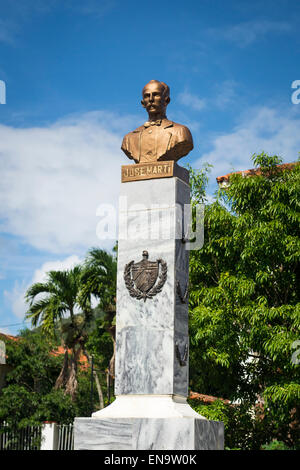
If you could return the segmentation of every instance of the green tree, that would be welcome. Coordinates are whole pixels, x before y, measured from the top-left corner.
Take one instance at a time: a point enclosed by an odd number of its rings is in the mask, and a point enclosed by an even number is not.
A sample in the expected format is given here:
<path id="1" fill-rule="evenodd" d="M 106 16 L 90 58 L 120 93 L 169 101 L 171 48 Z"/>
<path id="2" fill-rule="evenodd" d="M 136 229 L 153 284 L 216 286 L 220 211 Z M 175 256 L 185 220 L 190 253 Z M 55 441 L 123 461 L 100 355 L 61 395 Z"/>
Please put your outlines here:
<path id="1" fill-rule="evenodd" d="M 299 401 L 300 395 L 299 366 L 291 361 L 294 342 L 300 339 L 299 268 L 300 243 L 299 236 L 299 212 L 300 166 L 298 162 L 292 169 L 282 170 L 280 157 L 262 154 L 251 157 L 259 171 L 249 178 L 238 174 L 231 175 L 229 187 L 218 192 L 216 201 L 205 208 L 205 241 L 202 250 L 190 252 L 190 324 L 191 346 L 190 363 L 192 388 L 207 394 L 239 401 L 248 409 L 259 404 L 260 413 L 256 413 L 257 419 L 251 425 L 252 440 L 246 443 L 247 448 L 257 448 L 275 438 L 291 447 L 299 440 Z M 203 189 L 206 183 L 201 174 L 198 180 L 195 174 L 192 182 L 198 189 L 192 189 L 195 203 L 203 201 Z"/>
<path id="2" fill-rule="evenodd" d="M 64 358 L 64 363 L 55 385 L 56 389 L 63 388 L 74 400 L 77 388 L 77 377 L 78 361 L 87 339 L 87 329 L 93 317 L 90 300 L 87 296 L 84 300 L 80 297 L 80 291 L 82 287 L 82 279 L 83 269 L 80 265 L 65 271 L 50 271 L 47 275 L 47 280 L 43 283 L 35 283 L 26 291 L 26 299 L 29 304 L 29 308 L 26 317 L 31 319 L 33 327 L 40 324 L 43 330 L 52 336 L 55 332 L 55 328 L 59 327 L 61 340 L 65 351 Z M 80 315 L 75 313 L 80 311 Z M 69 350 L 71 351 L 70 357 Z"/>
<path id="3" fill-rule="evenodd" d="M 81 300 L 85 303 L 87 299 L 94 297 L 98 303 L 95 312 L 98 318 L 97 327 L 93 336 L 89 342 L 89 347 L 92 348 L 94 355 L 99 355 L 103 357 L 101 348 L 95 349 L 95 342 L 99 345 L 99 341 L 103 342 L 100 338 L 105 332 L 110 337 L 112 345 L 112 353 L 107 370 L 110 376 L 114 378 L 115 348 L 115 325 L 116 303 L 117 260 L 115 255 L 117 251 L 117 246 L 115 246 L 112 254 L 98 248 L 92 248 L 88 253 L 84 263 L 84 268 L 82 280 Z"/>
<path id="4" fill-rule="evenodd" d="M 7 362 L 11 369 L 6 378 L 6 386 L 1 390 L 0 405 L 0 420 L 5 421 L 13 428 L 21 427 L 27 424 L 39 407 L 42 397 L 51 392 L 62 363 L 60 358 L 50 354 L 51 350 L 55 349 L 57 345 L 48 335 L 45 335 L 38 330 L 34 332 L 27 330 L 23 330 L 17 340 L 6 340 Z"/>
<path id="5" fill-rule="evenodd" d="M 62 424 L 72 423 L 75 416 L 88 416 L 90 412 L 90 371 L 78 369 L 78 387 L 75 400 L 71 399 L 70 395 L 65 394 L 63 390 L 54 388 L 56 380 L 63 363 L 63 357 L 56 353 L 58 344 L 50 335 L 39 328 L 33 331 L 23 330 L 16 340 L 6 340 L 7 362 L 11 370 L 7 375 L 5 387 L 0 391 L 0 422 L 5 421 L 11 430 L 16 430 L 28 425 L 38 425 L 45 421 L 55 421 Z"/>
<path id="6" fill-rule="evenodd" d="M 86 346 L 89 334 L 96 328 L 95 319 L 100 317 L 102 326 L 111 337 L 113 348 L 113 353 L 107 370 L 109 375 L 114 376 L 115 332 L 116 275 L 117 265 L 115 256 L 108 253 L 98 248 L 92 248 L 88 253 L 83 264 L 66 271 L 50 271 L 45 282 L 32 285 L 26 293 L 26 299 L 29 304 L 29 308 L 26 316 L 31 319 L 33 327 L 40 324 L 43 330 L 49 334 L 59 336 L 65 351 L 64 358 L 64 363 L 55 384 L 56 389 L 62 388 L 69 394 L 74 401 L 78 384 L 77 378 L 78 366 L 78 361 L 81 355 L 85 354 L 91 365 L 91 357 Z M 96 371 L 94 372 L 100 403 L 100 408 L 104 406 L 102 387 Z M 92 308 L 92 298 L 97 300 L 97 308 Z"/>

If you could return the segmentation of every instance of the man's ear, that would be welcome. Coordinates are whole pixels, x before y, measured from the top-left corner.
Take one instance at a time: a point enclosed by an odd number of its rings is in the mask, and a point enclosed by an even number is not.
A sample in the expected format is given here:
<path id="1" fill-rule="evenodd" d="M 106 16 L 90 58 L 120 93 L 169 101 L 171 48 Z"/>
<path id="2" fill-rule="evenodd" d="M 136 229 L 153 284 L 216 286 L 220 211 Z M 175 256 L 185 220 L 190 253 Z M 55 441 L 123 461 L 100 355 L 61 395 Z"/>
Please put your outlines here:
<path id="1" fill-rule="evenodd" d="M 170 102 L 171 101 L 169 96 L 168 95 L 165 99 L 166 107 Z"/>
<path id="2" fill-rule="evenodd" d="M 146 107 L 144 102 L 145 101 L 141 100 L 141 103 L 144 108 Z"/>

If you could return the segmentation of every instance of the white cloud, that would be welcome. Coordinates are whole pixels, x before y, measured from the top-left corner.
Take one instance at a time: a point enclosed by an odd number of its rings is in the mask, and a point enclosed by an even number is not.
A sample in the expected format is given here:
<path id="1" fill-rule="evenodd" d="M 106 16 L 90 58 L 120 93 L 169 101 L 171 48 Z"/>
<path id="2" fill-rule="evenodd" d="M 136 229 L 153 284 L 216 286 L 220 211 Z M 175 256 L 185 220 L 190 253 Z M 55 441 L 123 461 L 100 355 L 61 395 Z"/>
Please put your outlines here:
<path id="1" fill-rule="evenodd" d="M 196 168 L 200 166 L 202 162 L 207 162 L 213 164 L 213 168 L 211 174 L 212 178 L 226 174 L 232 171 L 246 170 L 252 167 L 251 159 L 251 155 L 264 151 L 270 154 L 276 154 L 282 157 L 284 162 L 292 162 L 297 160 L 300 149 L 300 118 L 299 111 L 295 106 L 288 110 L 265 107 L 251 110 L 247 110 L 240 122 L 230 133 L 216 135 L 211 142 L 211 150 L 202 155 L 200 159 L 192 165 Z"/>
<path id="2" fill-rule="evenodd" d="M 38 269 L 36 269 L 30 282 L 27 284 L 24 282 L 15 282 L 14 288 L 10 291 L 4 291 L 4 295 L 6 299 L 9 303 L 12 311 L 15 316 L 19 319 L 23 320 L 28 307 L 25 301 L 25 294 L 28 288 L 33 284 L 39 282 L 46 282 L 47 272 L 53 270 L 57 271 L 71 269 L 76 265 L 81 263 L 83 261 L 76 255 L 72 255 L 64 259 L 53 261 L 46 262 Z"/>
<path id="3" fill-rule="evenodd" d="M 24 282 L 23 283 L 15 282 L 14 288 L 10 291 L 4 290 L 3 295 L 4 293 L 4 297 L 9 304 L 12 311 L 15 316 L 19 319 L 23 320 L 26 309 L 24 298 L 24 295 L 26 290 L 26 286 Z M 13 323 L 13 321 L 10 322 Z"/>
<path id="4" fill-rule="evenodd" d="M 97 18 L 101 18 L 108 13 L 118 5 L 114 0 L 101 0 L 101 3 L 97 0 L 85 0 L 85 2 L 80 1 L 76 0 L 68 0 L 64 2 L 64 7 L 70 9 L 75 12 L 80 14 L 87 15 L 91 15 Z"/>
<path id="5" fill-rule="evenodd" d="M 12 333 L 10 329 L 6 327 L 1 327 L 0 333 L 7 335 L 12 335 Z"/>
<path id="6" fill-rule="evenodd" d="M 279 34 L 292 32 L 294 28 L 290 23 L 284 21 L 266 20 L 258 19 L 260 20 L 252 20 L 220 28 L 210 28 L 205 31 L 212 39 L 217 39 L 226 40 L 234 43 L 241 47 L 245 47 L 264 37 L 269 34 Z"/>
<path id="7" fill-rule="evenodd" d="M 237 87 L 237 83 L 233 80 L 226 80 L 223 82 L 219 84 L 214 97 L 214 100 L 212 100 L 212 104 L 222 109 L 229 106 L 229 105 L 233 103 L 237 96 L 236 91 Z"/>
<path id="8" fill-rule="evenodd" d="M 35 270 L 33 277 L 29 285 L 39 282 L 45 282 L 47 277 L 47 273 L 51 271 L 61 271 L 70 269 L 81 263 L 83 260 L 76 255 L 72 255 L 62 260 L 51 261 L 45 262 L 40 268 Z"/>
<path id="9" fill-rule="evenodd" d="M 25 128 L 17 128 L 0 125 L 0 165 L 1 169 L 0 192 L 0 229 L 8 233 L 21 237 L 23 241 L 36 248 L 54 253 L 73 253 L 79 250 L 85 250 L 95 244 L 106 248 L 111 247 L 113 241 L 101 242 L 96 235 L 97 218 L 95 213 L 100 203 L 117 205 L 120 181 L 121 165 L 130 163 L 120 148 L 125 127 L 130 130 L 134 120 L 128 117 L 122 118 L 99 111 L 63 119 L 47 127 Z"/>
<path id="10" fill-rule="evenodd" d="M 0 18 L 0 42 L 6 43 L 10 45 L 14 43 L 14 39 L 16 31 L 15 25 L 10 21 L 6 19 L 4 22 L 4 20 Z"/>
<path id="11" fill-rule="evenodd" d="M 90 16 L 100 19 L 111 12 L 117 5 L 115 0 L 90 0 L 83 2 L 80 0 L 65 0 L 62 2 L 59 0 L 18 0 L 18 8 L 16 8 L 14 2 L 1 2 L 0 35 L 0 41 L 12 45 L 18 44 L 21 36 L 26 28 L 31 26 L 33 21 L 41 21 L 45 16 L 50 14 L 54 11 L 62 8 L 71 15 Z"/>
<path id="12" fill-rule="evenodd" d="M 178 95 L 178 101 L 185 106 L 186 106 L 195 110 L 198 111 L 202 110 L 206 105 L 206 100 L 202 99 L 186 90 L 184 91 Z"/>
<path id="13" fill-rule="evenodd" d="M 0 41 L 15 46 L 23 30 L 28 24 L 28 22 L 36 16 L 39 18 L 50 11 L 56 0 L 47 0 L 47 3 L 43 0 L 18 0 L 18 8 L 16 8 L 14 2 L 1 2 L 0 34 Z"/>
<path id="14" fill-rule="evenodd" d="M 208 107 L 210 108 L 215 107 L 221 109 L 223 109 L 231 105 L 235 100 L 237 96 L 236 90 L 238 86 L 237 82 L 229 79 L 218 83 L 214 88 L 212 97 L 201 98 L 194 94 L 186 90 L 185 90 L 178 95 L 177 99 L 179 103 L 189 109 L 200 111 Z M 198 128 L 199 126 L 199 120 L 198 122 Z"/>

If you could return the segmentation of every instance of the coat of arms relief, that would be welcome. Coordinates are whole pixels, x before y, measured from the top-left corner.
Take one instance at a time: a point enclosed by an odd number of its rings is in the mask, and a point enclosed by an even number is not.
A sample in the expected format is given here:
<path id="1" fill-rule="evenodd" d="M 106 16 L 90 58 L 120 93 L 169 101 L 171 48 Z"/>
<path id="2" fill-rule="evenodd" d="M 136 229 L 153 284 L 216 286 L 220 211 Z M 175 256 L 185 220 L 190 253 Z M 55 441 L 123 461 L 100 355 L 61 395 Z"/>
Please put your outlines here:
<path id="1" fill-rule="evenodd" d="M 142 254 L 143 258 L 141 261 L 136 263 L 132 261 L 125 266 L 124 273 L 124 278 L 125 284 L 129 292 L 130 296 L 135 298 L 138 300 L 143 300 L 145 301 L 152 298 L 161 291 L 167 278 L 167 265 L 165 261 L 161 259 L 157 259 L 156 261 L 148 261 L 149 253 L 145 250 Z"/>

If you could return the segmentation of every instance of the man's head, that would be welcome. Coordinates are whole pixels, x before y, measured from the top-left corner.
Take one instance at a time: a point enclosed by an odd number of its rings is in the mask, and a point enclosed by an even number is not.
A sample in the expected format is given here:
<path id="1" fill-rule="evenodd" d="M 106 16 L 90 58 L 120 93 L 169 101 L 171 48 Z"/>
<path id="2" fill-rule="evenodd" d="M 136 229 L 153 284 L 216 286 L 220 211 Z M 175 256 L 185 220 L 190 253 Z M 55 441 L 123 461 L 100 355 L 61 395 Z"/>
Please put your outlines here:
<path id="1" fill-rule="evenodd" d="M 163 82 L 156 80 L 152 80 L 146 84 L 142 91 L 143 98 L 141 102 L 142 106 L 147 110 L 150 119 L 156 119 L 165 117 L 166 113 L 166 108 L 170 101 L 169 93 L 170 93 L 169 87 Z"/>

